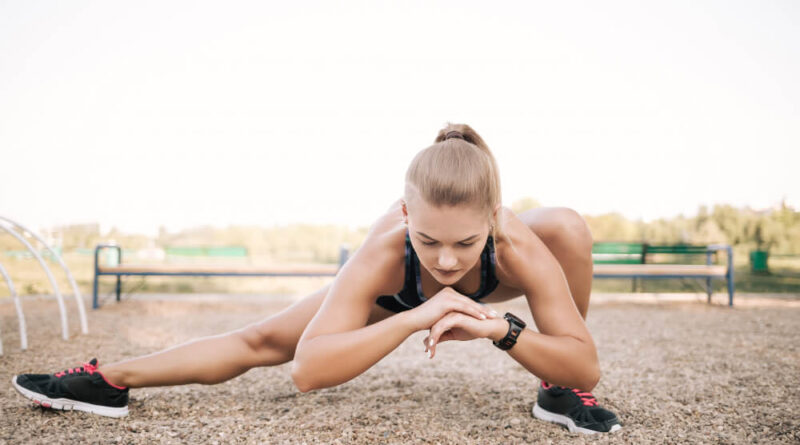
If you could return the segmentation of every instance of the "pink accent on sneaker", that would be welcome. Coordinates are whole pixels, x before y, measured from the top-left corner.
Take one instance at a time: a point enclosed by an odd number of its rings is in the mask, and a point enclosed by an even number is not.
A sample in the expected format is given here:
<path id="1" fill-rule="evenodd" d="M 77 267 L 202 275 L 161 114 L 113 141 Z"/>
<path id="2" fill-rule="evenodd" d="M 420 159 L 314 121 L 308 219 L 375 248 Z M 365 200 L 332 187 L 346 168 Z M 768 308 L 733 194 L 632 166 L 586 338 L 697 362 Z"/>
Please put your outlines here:
<path id="1" fill-rule="evenodd" d="M 87 372 L 92 375 L 97 370 L 97 366 L 91 364 L 91 363 L 86 362 L 82 366 L 70 369 L 60 372 L 54 374 L 54 376 L 60 378 L 67 374 L 70 374 L 82 372 Z"/>
<path id="2" fill-rule="evenodd" d="M 581 391 L 577 389 L 572 389 L 572 392 L 579 396 L 584 406 L 597 406 L 598 404 L 595 397 L 590 393 Z"/>
<path id="3" fill-rule="evenodd" d="M 541 381 L 541 386 L 546 390 L 551 388 L 552 386 L 552 385 L 545 381 Z"/>
<path id="4" fill-rule="evenodd" d="M 79 367 L 70 369 L 54 374 L 54 376 L 58 378 L 62 377 L 67 374 L 71 374 L 81 372 L 88 372 L 91 376 L 91 374 L 98 373 L 108 385 L 120 390 L 125 390 L 126 387 L 117 385 L 110 382 L 98 369 L 99 361 L 95 366 L 88 362 Z"/>
<path id="5" fill-rule="evenodd" d="M 125 390 L 126 388 L 127 387 L 116 385 L 110 382 L 101 372 L 97 371 L 104 380 L 106 383 L 115 388 L 121 390 Z"/>

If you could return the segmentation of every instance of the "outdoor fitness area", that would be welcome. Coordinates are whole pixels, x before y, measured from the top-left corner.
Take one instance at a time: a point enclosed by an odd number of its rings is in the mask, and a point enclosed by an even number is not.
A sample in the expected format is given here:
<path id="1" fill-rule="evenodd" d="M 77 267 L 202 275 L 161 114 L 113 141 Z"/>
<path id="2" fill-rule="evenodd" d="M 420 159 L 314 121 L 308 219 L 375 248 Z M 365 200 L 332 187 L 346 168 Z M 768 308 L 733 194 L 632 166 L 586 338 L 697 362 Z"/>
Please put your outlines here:
<path id="1" fill-rule="evenodd" d="M 790 0 L 727 2 L 531 1 L 277 2 L 254 1 L 76 2 L 0 0 L 0 444 L 488 444 L 800 444 L 800 81 L 800 3 Z"/>
<path id="2" fill-rule="evenodd" d="M 800 367 L 797 334 L 800 306 L 797 301 L 742 294 L 731 309 L 722 293 L 709 305 L 702 294 L 594 294 L 587 324 L 597 342 L 603 376 L 595 392 L 623 421 L 623 429 L 610 435 L 582 436 L 530 416 L 539 381 L 487 341 L 446 342 L 432 361 L 423 353 L 422 334 L 414 335 L 365 374 L 339 387 L 305 393 L 298 392 L 290 377 L 290 364 L 253 370 L 224 384 L 139 389 L 131 392 L 130 415 L 119 420 L 82 413 L 45 410 L 20 397 L 9 384 L 0 386 L 0 442 L 15 443 L 339 443 L 343 444 L 408 443 L 472 444 L 503 443 L 750 443 L 791 444 L 800 441 L 796 402 L 800 397 Z M 87 360 L 86 351 L 95 351 L 101 362 L 136 357 L 192 339 L 238 328 L 290 305 L 291 296 L 173 295 L 133 295 L 122 304 L 112 304 L 91 313 L 91 334 L 74 336 L 68 343 L 58 338 L 58 313 L 54 299 L 30 299 L 25 302 L 30 352 L 8 346 L 0 362 L 0 381 L 8 382 L 14 373 L 60 368 Z M 526 312 L 523 298 L 496 306 L 497 311 Z M 10 304 L 1 304 L 0 317 L 9 329 L 14 313 Z M 17 332 L 7 329 L 3 333 L 7 346 L 16 344 Z"/>

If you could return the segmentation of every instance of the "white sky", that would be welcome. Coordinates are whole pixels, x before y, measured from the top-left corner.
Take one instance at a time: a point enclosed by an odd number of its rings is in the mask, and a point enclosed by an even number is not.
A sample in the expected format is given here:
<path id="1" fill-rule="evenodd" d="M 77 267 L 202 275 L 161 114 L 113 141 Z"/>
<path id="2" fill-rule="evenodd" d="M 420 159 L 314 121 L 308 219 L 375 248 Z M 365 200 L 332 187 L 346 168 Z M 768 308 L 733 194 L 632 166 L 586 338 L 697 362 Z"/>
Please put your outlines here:
<path id="1" fill-rule="evenodd" d="M 96 221 L 125 230 L 153 233 L 160 224 L 172 230 L 194 225 L 273 224 L 296 222 L 368 225 L 402 193 L 404 171 L 415 152 L 427 146 L 445 121 L 468 122 L 486 139 L 499 161 L 506 204 L 528 195 L 547 205 L 569 206 L 586 215 L 617 211 L 634 219 L 695 213 L 700 204 L 725 203 L 767 208 L 785 198 L 796 207 L 800 202 L 800 111 L 800 3 L 792 1 L 708 2 L 280 2 L 37 2 L 0 0 L 0 213 L 32 227 Z"/>

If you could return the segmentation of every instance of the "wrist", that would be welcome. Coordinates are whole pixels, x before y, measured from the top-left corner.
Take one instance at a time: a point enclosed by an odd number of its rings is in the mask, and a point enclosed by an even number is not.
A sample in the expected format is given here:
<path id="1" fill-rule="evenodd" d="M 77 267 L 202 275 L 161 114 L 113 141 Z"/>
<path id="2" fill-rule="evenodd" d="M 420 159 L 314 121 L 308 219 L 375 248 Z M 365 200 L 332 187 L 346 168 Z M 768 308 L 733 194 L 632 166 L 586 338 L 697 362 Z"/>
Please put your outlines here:
<path id="1" fill-rule="evenodd" d="M 519 336 L 526 326 L 525 322 L 508 311 L 504 316 L 504 318 L 508 323 L 508 329 L 506 335 L 500 340 L 493 341 L 493 344 L 500 349 L 506 351 L 510 350 L 517 342 Z"/>
<path id="2" fill-rule="evenodd" d="M 416 323 L 415 318 L 411 312 L 411 310 L 400 312 L 389 318 L 395 318 L 406 334 L 409 336 L 423 329 L 417 326 Z"/>
<path id="3" fill-rule="evenodd" d="M 492 322 L 492 327 L 489 334 L 487 338 L 495 342 L 499 341 L 507 335 L 510 323 L 509 321 L 503 318 L 495 318 L 495 319 L 488 320 Z"/>

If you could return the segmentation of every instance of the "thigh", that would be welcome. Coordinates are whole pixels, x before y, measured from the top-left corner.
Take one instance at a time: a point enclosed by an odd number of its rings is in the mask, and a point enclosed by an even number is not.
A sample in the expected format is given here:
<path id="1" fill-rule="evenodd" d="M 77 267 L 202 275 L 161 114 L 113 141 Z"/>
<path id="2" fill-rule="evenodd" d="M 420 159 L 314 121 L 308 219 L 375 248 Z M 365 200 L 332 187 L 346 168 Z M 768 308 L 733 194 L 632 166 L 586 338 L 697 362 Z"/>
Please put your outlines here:
<path id="1" fill-rule="evenodd" d="M 580 216 L 570 208 L 562 207 L 540 207 L 519 213 L 517 217 L 525 224 L 546 244 L 558 236 L 565 225 L 575 220 L 581 220 Z"/>
<path id="2" fill-rule="evenodd" d="M 331 286 L 328 285 L 298 301 L 282 311 L 245 328 L 248 338 L 257 346 L 266 346 L 283 350 L 292 359 L 298 341 L 306 327 L 321 306 Z M 372 324 L 395 314 L 375 304 L 366 324 Z"/>
<path id="3" fill-rule="evenodd" d="M 570 220 L 575 212 L 568 208 L 562 207 L 541 207 L 519 213 L 517 216 L 542 241 L 549 250 L 553 253 L 552 245 L 555 240 L 564 226 L 566 220 Z M 496 303 L 506 301 L 523 296 L 525 294 L 519 289 L 501 284 L 494 292 L 480 301 L 484 303 Z"/>

